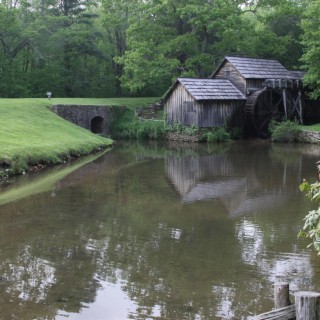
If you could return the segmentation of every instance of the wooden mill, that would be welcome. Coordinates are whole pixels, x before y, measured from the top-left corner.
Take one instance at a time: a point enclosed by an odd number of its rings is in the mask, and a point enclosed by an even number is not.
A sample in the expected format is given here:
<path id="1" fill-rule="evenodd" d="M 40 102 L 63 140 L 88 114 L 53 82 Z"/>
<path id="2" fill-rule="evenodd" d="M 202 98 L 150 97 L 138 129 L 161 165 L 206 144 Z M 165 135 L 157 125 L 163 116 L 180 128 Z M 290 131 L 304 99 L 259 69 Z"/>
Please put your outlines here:
<path id="1" fill-rule="evenodd" d="M 267 135 L 269 123 L 273 119 L 280 121 L 296 119 L 299 123 L 303 124 L 304 106 L 304 97 L 302 85 L 302 72 L 288 70 L 276 60 L 235 57 L 226 57 L 209 79 L 187 79 L 179 78 L 169 90 L 165 96 L 166 101 L 167 119 L 168 124 L 179 123 L 189 126 L 194 125 L 201 127 L 215 127 L 225 125 L 227 121 L 232 125 L 241 126 L 252 134 L 263 136 Z"/>

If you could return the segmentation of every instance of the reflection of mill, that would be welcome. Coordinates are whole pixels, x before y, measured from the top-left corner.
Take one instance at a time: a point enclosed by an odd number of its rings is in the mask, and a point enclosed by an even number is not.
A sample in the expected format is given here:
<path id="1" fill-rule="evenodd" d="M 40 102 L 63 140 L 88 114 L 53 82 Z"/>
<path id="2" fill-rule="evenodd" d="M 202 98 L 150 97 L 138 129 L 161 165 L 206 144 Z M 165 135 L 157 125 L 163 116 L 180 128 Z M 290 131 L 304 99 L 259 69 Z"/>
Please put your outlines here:
<path id="1" fill-rule="evenodd" d="M 181 202 L 186 203 L 207 200 L 217 200 L 226 210 L 228 214 L 233 215 L 249 212 L 257 211 L 258 209 L 271 207 L 284 201 L 288 189 L 297 188 L 300 178 L 297 169 L 301 168 L 301 163 L 302 159 L 300 154 L 295 159 L 294 170 L 294 176 L 291 174 L 293 171 L 285 159 L 284 161 L 274 159 L 279 163 L 269 175 L 265 175 L 266 168 L 264 166 L 265 161 L 268 161 L 270 151 L 267 149 L 262 153 L 257 149 L 257 154 L 250 157 L 243 156 L 241 160 L 241 153 L 238 157 L 232 152 L 195 157 L 189 156 L 178 156 L 174 154 L 170 154 L 166 159 L 167 163 L 167 173 L 170 180 L 181 197 Z M 249 157 L 252 161 L 248 161 Z"/>

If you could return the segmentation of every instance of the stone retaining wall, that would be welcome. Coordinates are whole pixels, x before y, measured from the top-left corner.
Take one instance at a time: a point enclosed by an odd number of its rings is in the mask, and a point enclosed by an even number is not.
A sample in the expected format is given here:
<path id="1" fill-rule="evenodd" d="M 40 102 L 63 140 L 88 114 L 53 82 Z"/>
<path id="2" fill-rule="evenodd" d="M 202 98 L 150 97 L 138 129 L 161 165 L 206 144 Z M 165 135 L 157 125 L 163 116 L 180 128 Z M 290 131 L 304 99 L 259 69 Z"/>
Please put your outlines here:
<path id="1" fill-rule="evenodd" d="M 60 104 L 56 105 L 52 105 L 51 110 L 63 118 L 81 127 L 96 133 L 103 135 L 108 135 L 110 132 L 110 122 L 113 118 L 115 114 L 115 109 L 127 108 L 126 107 L 114 106 L 83 105 L 67 105 Z"/>
<path id="2" fill-rule="evenodd" d="M 190 135 L 179 133 L 174 132 L 170 132 L 168 135 L 168 140 L 174 141 L 189 142 L 198 142 L 199 140 L 199 135 Z"/>
<path id="3" fill-rule="evenodd" d="M 308 143 L 320 143 L 320 132 L 316 132 L 303 130 L 300 134 L 299 138 L 300 140 L 300 141 Z"/>

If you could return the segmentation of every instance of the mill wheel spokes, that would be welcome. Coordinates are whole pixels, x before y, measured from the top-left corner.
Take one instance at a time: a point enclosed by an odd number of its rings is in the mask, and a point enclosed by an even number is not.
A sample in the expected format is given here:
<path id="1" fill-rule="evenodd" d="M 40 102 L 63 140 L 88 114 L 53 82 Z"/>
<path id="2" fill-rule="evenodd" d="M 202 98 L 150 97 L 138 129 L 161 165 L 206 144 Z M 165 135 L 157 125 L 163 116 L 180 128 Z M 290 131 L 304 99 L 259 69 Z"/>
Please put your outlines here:
<path id="1" fill-rule="evenodd" d="M 259 136 L 264 137 L 268 136 L 268 128 L 270 123 L 272 119 L 279 121 L 283 119 L 285 115 L 284 108 L 283 99 L 281 93 L 274 90 L 267 89 L 257 92 L 248 98 L 247 104 L 248 106 L 246 112 L 250 114 L 251 120 L 252 125 L 254 129 Z"/>

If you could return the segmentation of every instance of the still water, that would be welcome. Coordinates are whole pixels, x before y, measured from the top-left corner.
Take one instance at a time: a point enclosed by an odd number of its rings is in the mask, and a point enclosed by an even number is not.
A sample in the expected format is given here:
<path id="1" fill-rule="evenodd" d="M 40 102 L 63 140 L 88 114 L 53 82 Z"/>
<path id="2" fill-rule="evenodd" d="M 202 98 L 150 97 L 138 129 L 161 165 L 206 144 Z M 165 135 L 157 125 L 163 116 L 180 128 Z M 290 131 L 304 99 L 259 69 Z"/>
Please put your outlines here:
<path id="1" fill-rule="evenodd" d="M 304 177 L 313 182 L 317 179 L 315 162 L 320 158 L 320 148 L 312 145 L 285 145 L 256 141 L 249 141 L 217 146 L 201 145 L 171 145 L 128 143 L 119 145 L 113 150 L 97 158 L 91 159 L 18 179 L 0 188 L 0 319 L 116 320 L 131 319 L 250 319 L 253 315 L 268 311 L 273 307 L 273 282 L 289 281 L 291 291 L 304 290 L 320 291 L 320 258 L 307 247 L 308 241 L 296 238 L 304 216 L 312 207 L 297 187 Z"/>

